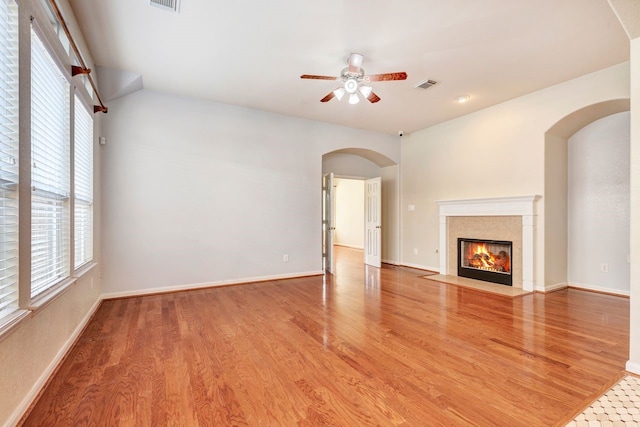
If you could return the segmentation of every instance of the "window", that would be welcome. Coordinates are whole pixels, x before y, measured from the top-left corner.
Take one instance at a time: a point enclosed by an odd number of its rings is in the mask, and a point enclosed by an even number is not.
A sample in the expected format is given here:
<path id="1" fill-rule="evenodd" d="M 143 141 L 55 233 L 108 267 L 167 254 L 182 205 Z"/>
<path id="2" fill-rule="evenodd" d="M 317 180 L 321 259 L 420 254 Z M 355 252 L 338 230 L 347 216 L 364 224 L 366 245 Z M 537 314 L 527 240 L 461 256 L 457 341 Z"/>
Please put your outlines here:
<path id="1" fill-rule="evenodd" d="M 48 23 L 56 34 L 59 40 L 65 51 L 68 53 L 70 52 L 70 44 L 69 40 L 66 35 L 61 24 L 58 19 L 54 10 L 49 0 L 40 0 L 39 2 L 48 19 Z"/>
<path id="2" fill-rule="evenodd" d="M 0 0 L 0 40 L 4 40 L 0 45 L 0 224 L 2 228 L 0 235 L 0 313 L 14 310 L 17 306 L 18 293 L 17 274 L 18 238 L 18 220 L 17 197 L 18 169 L 17 161 L 18 149 L 18 41 L 17 6 L 13 0 Z"/>
<path id="3" fill-rule="evenodd" d="M 93 117 L 82 104 L 78 96 L 76 96 L 74 106 L 75 110 L 74 133 L 74 196 L 75 206 L 74 210 L 75 256 L 74 269 L 80 267 L 93 259 L 93 138 Z"/>
<path id="4" fill-rule="evenodd" d="M 18 53 L 18 32 L 17 5 L 14 0 L 0 0 L 0 317 L 15 310 L 18 304 L 18 287 L 17 274 L 18 252 L 18 205 L 17 196 L 18 174 Z"/>
<path id="5" fill-rule="evenodd" d="M 31 130 L 32 134 L 31 149 L 32 160 L 31 167 L 32 190 L 31 213 L 32 222 L 31 251 L 31 296 L 35 297 L 69 276 L 70 264 L 70 95 L 70 84 L 44 45 L 36 32 L 32 28 L 31 35 L 32 40 L 31 49 L 32 64 L 31 75 Z"/>
<path id="6" fill-rule="evenodd" d="M 11 328 L 31 311 L 46 303 L 73 282 L 72 271 L 82 269 L 93 261 L 93 198 L 94 128 L 91 84 L 85 75 L 72 78 L 72 65 L 82 62 L 77 53 L 70 54 L 71 43 L 48 2 L 43 0 L 18 4 L 18 0 L 0 0 L 0 335 Z M 22 12 L 31 18 L 31 31 L 19 32 L 19 16 Z M 30 113 L 19 116 L 21 102 L 28 105 Z M 20 68 L 19 62 L 30 59 L 30 67 Z M 23 276 L 18 273 L 18 263 L 27 268 Z M 19 130 L 28 126 L 32 132 L 19 135 Z M 18 40 L 23 34 L 28 40 Z"/>

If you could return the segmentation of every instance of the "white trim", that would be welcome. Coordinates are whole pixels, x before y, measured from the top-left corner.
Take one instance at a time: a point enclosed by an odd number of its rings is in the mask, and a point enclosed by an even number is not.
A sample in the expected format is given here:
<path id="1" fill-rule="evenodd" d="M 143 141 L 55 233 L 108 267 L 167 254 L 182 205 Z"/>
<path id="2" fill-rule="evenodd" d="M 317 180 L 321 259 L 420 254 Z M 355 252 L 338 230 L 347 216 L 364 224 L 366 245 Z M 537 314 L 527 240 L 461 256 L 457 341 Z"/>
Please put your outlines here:
<path id="1" fill-rule="evenodd" d="M 364 246 L 348 245 L 349 244 L 338 243 L 334 243 L 334 246 L 339 246 L 344 247 L 361 250 L 364 250 Z"/>
<path id="2" fill-rule="evenodd" d="M 130 291 L 101 294 L 101 299 L 111 299 L 127 297 L 141 296 L 153 294 L 208 288 L 250 283 L 297 278 L 320 275 L 324 275 L 324 271 L 319 270 L 314 271 L 293 273 L 289 274 L 266 276 L 258 276 L 254 277 L 224 280 L 213 282 L 206 282 L 163 287 L 151 288 Z"/>
<path id="3" fill-rule="evenodd" d="M 395 261 L 382 259 L 381 262 L 385 264 L 395 265 L 396 266 L 400 266 L 401 264 L 399 262 Z"/>
<path id="4" fill-rule="evenodd" d="M 9 336 L 12 331 L 21 323 L 21 320 L 27 317 L 32 313 L 30 310 L 22 309 L 17 309 L 10 314 L 6 315 L 0 319 L 0 341 Z"/>
<path id="5" fill-rule="evenodd" d="M 629 372 L 640 375 L 640 363 L 634 362 L 630 360 L 626 362 L 626 370 Z"/>
<path id="6" fill-rule="evenodd" d="M 476 199 L 442 200 L 436 202 L 440 208 L 440 215 L 451 216 L 510 216 L 535 215 L 533 202 L 540 196 L 536 195 L 527 195 L 525 196 L 518 196 Z"/>
<path id="7" fill-rule="evenodd" d="M 558 283 L 553 285 L 545 286 L 537 286 L 535 287 L 535 291 L 544 293 L 551 292 L 566 288 L 570 286 L 567 282 L 561 282 L 563 283 Z"/>
<path id="8" fill-rule="evenodd" d="M 439 272 L 439 268 L 436 267 L 426 266 L 418 264 L 409 263 L 403 262 L 396 265 L 412 268 L 429 271 L 432 272 Z"/>
<path id="9" fill-rule="evenodd" d="M 99 297 L 70 336 L 54 358 L 43 372 L 19 405 L 15 409 L 4 425 L 9 426 L 17 425 L 26 412 L 44 387 L 51 376 L 55 371 L 74 344 L 96 311 L 103 299 Z"/>
<path id="10" fill-rule="evenodd" d="M 536 195 L 526 195 L 524 196 L 501 197 L 491 198 L 450 200 L 436 201 L 439 207 L 440 252 L 440 267 L 437 271 L 441 274 L 448 274 L 448 218 L 454 216 L 522 216 L 522 255 L 523 259 L 522 272 L 522 289 L 529 292 L 540 289 L 534 283 L 535 233 L 535 207 L 534 202 L 540 197 Z"/>
<path id="11" fill-rule="evenodd" d="M 98 265 L 98 263 L 92 260 L 84 264 L 78 268 L 74 270 L 73 277 L 77 278 L 81 278 L 82 277 L 89 272 Z"/>
<path id="12" fill-rule="evenodd" d="M 77 283 L 78 278 L 70 276 L 64 279 L 57 284 L 46 290 L 42 293 L 34 297 L 32 297 L 31 302 L 27 309 L 32 311 L 36 311 L 47 305 L 52 302 L 60 296 L 64 294 L 69 288 Z"/>
<path id="13" fill-rule="evenodd" d="M 571 282 L 567 286 L 574 288 L 587 290 L 617 295 L 629 297 L 631 292 L 622 290 L 602 287 L 591 285 Z"/>

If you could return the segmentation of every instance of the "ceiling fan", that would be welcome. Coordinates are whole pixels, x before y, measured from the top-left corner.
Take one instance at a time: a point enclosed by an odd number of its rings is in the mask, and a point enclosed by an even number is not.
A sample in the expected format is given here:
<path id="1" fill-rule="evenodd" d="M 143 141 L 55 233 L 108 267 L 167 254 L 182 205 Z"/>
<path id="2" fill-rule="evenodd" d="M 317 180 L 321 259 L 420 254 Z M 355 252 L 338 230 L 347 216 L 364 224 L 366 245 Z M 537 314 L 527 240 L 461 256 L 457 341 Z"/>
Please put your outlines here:
<path id="1" fill-rule="evenodd" d="M 320 102 L 327 102 L 335 97 L 340 101 L 345 94 L 349 94 L 349 104 L 356 104 L 360 101 L 358 93 L 372 103 L 380 102 L 380 97 L 374 93 L 368 83 L 379 81 L 385 81 L 404 80 L 408 77 L 406 72 L 399 72 L 370 75 L 366 75 L 362 67 L 363 55 L 356 53 L 351 53 L 348 58 L 348 66 L 342 70 L 339 77 L 304 74 L 300 76 L 303 79 L 330 80 L 341 80 L 343 84 L 322 98 Z"/>

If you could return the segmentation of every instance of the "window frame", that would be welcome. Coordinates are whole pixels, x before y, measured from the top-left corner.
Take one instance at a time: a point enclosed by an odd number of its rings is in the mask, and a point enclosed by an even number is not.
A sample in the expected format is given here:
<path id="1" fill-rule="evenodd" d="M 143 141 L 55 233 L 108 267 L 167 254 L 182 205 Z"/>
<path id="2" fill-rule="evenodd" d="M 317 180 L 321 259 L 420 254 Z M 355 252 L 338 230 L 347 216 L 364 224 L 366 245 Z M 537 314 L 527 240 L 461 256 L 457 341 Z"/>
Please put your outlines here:
<path id="1" fill-rule="evenodd" d="M 19 253 L 19 190 L 20 174 L 19 169 L 21 129 L 20 96 L 20 74 L 19 70 L 20 52 L 20 19 L 19 4 L 14 0 L 0 0 L 4 19 L 0 23 L 3 39 L 1 50 L 4 54 L 0 60 L 1 75 L 9 77 L 0 81 L 0 92 L 3 96 L 0 100 L 0 205 L 1 209 L 0 224 L 3 228 L 0 238 L 0 295 L 0 327 L 0 331 L 25 314 L 20 308 Z"/>
<path id="2" fill-rule="evenodd" d="M 90 185 L 93 191 L 95 184 L 95 147 L 94 138 L 96 126 L 93 107 L 93 94 L 87 84 L 88 78 L 84 75 L 72 76 L 71 66 L 76 65 L 78 60 L 74 52 L 70 52 L 69 41 L 65 33 L 60 31 L 60 23 L 50 21 L 51 17 L 46 8 L 46 0 L 23 2 L 16 0 L 0 0 L 14 3 L 18 8 L 18 68 L 16 72 L 19 78 L 18 115 L 19 124 L 18 147 L 18 168 L 20 172 L 17 185 L 18 201 L 18 303 L 16 308 L 0 314 L 0 339 L 4 338 L 24 318 L 53 301 L 97 265 L 95 258 L 95 224 L 93 220 L 88 230 L 93 256 L 81 265 L 76 266 L 74 258 L 76 247 L 74 239 L 75 224 L 74 153 L 75 108 L 83 108 L 90 114 L 92 133 L 91 150 L 93 154 L 90 176 Z M 66 230 L 66 238 L 68 255 L 66 273 L 46 289 L 37 295 L 32 296 L 32 262 L 32 152 L 32 87 L 32 28 L 35 33 L 68 84 L 66 91 L 68 98 L 66 116 L 68 157 L 65 161 L 69 170 L 68 181 L 68 226 Z M 92 209 L 95 208 L 92 194 Z"/>
<path id="3" fill-rule="evenodd" d="M 72 221 L 73 225 L 72 236 L 73 262 L 72 269 L 74 273 L 81 270 L 94 261 L 93 237 L 94 233 L 94 194 L 95 174 L 94 167 L 95 145 L 95 121 L 92 110 L 82 99 L 75 86 L 73 104 L 73 137 L 71 166 L 72 178 Z M 80 141 L 78 137 L 78 113 L 85 114 L 89 121 L 87 140 Z M 78 226 L 81 221 L 78 217 L 78 205 L 86 206 L 88 210 L 89 227 L 84 227 L 80 230 Z M 79 251 L 78 237 L 79 231 L 84 231 L 84 235 L 81 244 L 84 249 L 84 257 L 79 261 Z M 86 164 L 88 171 L 80 170 L 85 167 L 79 164 L 79 155 L 85 155 L 89 158 Z M 81 174 L 83 178 L 88 178 L 88 182 L 79 182 L 78 178 Z M 84 184 L 87 188 L 79 190 L 80 184 Z M 88 152 L 82 152 L 85 148 Z"/>
<path id="4" fill-rule="evenodd" d="M 30 297 L 34 299 L 63 282 L 71 276 L 71 234 L 70 229 L 72 225 L 71 210 L 71 186 L 72 176 L 71 163 L 72 129 L 71 76 L 61 63 L 36 21 L 32 19 L 30 44 L 31 66 L 31 117 L 30 121 L 31 137 L 31 202 L 30 206 L 31 222 L 31 262 Z"/>

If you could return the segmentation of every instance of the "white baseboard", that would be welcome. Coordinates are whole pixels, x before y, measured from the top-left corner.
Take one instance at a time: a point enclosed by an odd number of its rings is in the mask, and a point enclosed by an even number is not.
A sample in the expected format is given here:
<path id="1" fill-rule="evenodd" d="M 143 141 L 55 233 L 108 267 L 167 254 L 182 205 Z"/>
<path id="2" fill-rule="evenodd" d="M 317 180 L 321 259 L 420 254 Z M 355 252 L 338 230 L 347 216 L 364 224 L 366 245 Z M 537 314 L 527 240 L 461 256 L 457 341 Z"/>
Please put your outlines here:
<path id="1" fill-rule="evenodd" d="M 6 420 L 5 426 L 16 426 L 26 412 L 38 396 L 41 391 L 45 386 L 47 382 L 56 369 L 78 338 L 94 314 L 101 303 L 102 299 L 98 298 L 57 354 L 40 376 L 29 392 L 18 406 L 17 406 L 8 420 Z"/>
<path id="2" fill-rule="evenodd" d="M 417 269 L 430 271 L 439 273 L 440 269 L 439 267 L 425 266 L 424 265 L 409 263 L 403 262 L 398 264 L 399 265 L 403 266 Z"/>
<path id="3" fill-rule="evenodd" d="M 399 266 L 402 265 L 399 262 L 395 261 L 382 259 L 381 262 L 387 264 Z"/>
<path id="4" fill-rule="evenodd" d="M 630 296 L 630 292 L 628 291 L 616 289 L 602 287 L 571 282 L 567 284 L 569 287 L 587 290 L 604 293 L 617 295 L 624 296 Z"/>
<path id="5" fill-rule="evenodd" d="M 536 285 L 534 287 L 534 291 L 544 293 L 556 291 L 562 289 L 569 287 L 569 284 L 565 282 L 561 282 L 563 283 L 559 283 L 551 285 L 546 286 Z"/>
<path id="6" fill-rule="evenodd" d="M 163 287 L 151 288 L 120 292 L 106 293 L 102 294 L 101 299 L 113 299 L 117 298 L 141 296 L 154 294 L 190 290 L 250 283 L 255 282 L 260 282 L 287 279 L 320 275 L 325 273 L 321 270 L 268 276 L 260 276 L 227 280 L 180 285 Z"/>
<path id="7" fill-rule="evenodd" d="M 364 247 L 362 246 L 351 245 L 342 243 L 334 243 L 334 245 L 344 247 L 361 250 L 364 250 Z"/>
<path id="8" fill-rule="evenodd" d="M 640 375 L 640 363 L 632 362 L 630 359 L 626 364 L 626 370 L 629 372 Z"/>

